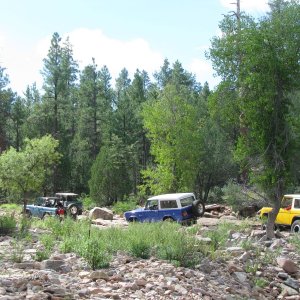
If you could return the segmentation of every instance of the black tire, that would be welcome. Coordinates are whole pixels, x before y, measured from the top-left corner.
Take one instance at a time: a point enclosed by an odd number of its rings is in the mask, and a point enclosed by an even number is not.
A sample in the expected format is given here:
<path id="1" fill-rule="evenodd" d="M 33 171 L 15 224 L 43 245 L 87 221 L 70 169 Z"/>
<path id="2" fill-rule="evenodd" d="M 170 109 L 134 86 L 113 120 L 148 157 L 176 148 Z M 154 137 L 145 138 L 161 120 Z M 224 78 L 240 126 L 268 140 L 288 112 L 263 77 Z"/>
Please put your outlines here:
<path id="1" fill-rule="evenodd" d="M 132 217 L 128 219 L 128 222 L 132 223 L 137 222 L 137 218 L 133 217 Z"/>
<path id="2" fill-rule="evenodd" d="M 48 213 L 44 213 L 42 217 L 43 221 L 44 220 L 50 217 L 50 214 Z"/>
<path id="3" fill-rule="evenodd" d="M 205 211 L 205 207 L 204 203 L 200 200 L 195 200 L 192 205 L 192 212 L 196 217 L 200 217 L 203 216 L 203 215 Z"/>
<path id="4" fill-rule="evenodd" d="M 32 217 L 32 213 L 28 210 L 25 211 L 25 215 L 27 218 L 31 218 Z"/>
<path id="5" fill-rule="evenodd" d="M 78 207 L 75 205 L 71 205 L 68 210 L 69 210 L 70 215 L 73 216 L 73 217 L 78 215 L 78 211 L 79 211 Z"/>
<path id="6" fill-rule="evenodd" d="M 291 228 L 291 232 L 294 233 L 298 233 L 299 235 L 300 231 L 300 220 L 295 220 L 292 225 Z"/>
<path id="7" fill-rule="evenodd" d="M 174 219 L 171 217 L 165 217 L 163 220 L 163 221 L 168 222 L 174 222 Z"/>

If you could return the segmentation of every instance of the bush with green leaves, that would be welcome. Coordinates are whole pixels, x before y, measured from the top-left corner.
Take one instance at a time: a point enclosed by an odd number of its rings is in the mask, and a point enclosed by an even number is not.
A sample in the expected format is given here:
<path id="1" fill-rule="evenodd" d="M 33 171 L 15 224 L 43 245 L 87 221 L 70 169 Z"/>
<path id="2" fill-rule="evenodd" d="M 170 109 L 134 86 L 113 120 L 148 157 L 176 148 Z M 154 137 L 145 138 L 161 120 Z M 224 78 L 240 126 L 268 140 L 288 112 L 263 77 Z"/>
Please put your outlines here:
<path id="1" fill-rule="evenodd" d="M 231 206 L 233 210 L 237 212 L 243 208 L 248 206 L 250 205 L 254 205 L 258 207 L 261 207 L 267 204 L 267 202 L 265 196 L 259 192 L 253 187 L 246 187 L 237 183 L 233 180 L 229 180 L 226 185 L 222 188 L 223 195 L 223 199 L 227 205 Z"/>
<path id="2" fill-rule="evenodd" d="M 13 215 L 3 215 L 1 216 L 0 217 L 0 235 L 2 234 L 7 235 L 5 234 L 9 234 L 15 231 L 17 222 L 16 221 Z"/>
<path id="3" fill-rule="evenodd" d="M 137 197 L 129 197 L 122 201 L 115 202 L 112 209 L 114 213 L 122 215 L 124 212 L 132 210 L 136 208 L 138 204 L 139 201 L 135 198 Z"/>
<path id="4" fill-rule="evenodd" d="M 289 240 L 290 243 L 294 246 L 297 253 L 300 254 L 300 238 L 298 233 L 296 234 L 294 234 Z"/>
<path id="5" fill-rule="evenodd" d="M 93 201 L 91 197 L 87 196 L 85 196 L 82 200 L 84 209 L 87 210 L 89 210 L 97 206 L 97 204 Z"/>

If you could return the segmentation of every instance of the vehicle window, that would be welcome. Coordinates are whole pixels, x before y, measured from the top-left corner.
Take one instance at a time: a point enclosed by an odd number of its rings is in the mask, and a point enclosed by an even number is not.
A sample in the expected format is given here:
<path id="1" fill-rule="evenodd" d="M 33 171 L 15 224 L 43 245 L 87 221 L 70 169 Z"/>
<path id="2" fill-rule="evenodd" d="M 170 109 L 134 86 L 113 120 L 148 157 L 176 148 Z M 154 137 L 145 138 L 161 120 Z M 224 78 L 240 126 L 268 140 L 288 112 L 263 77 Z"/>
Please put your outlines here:
<path id="1" fill-rule="evenodd" d="M 178 208 L 178 206 L 176 200 L 161 200 L 160 203 L 160 208 L 163 209 L 174 208 Z"/>
<path id="2" fill-rule="evenodd" d="M 44 203 L 44 199 L 42 198 L 37 198 L 35 204 L 35 205 L 40 206 L 42 206 Z"/>
<path id="3" fill-rule="evenodd" d="M 181 204 L 182 208 L 183 207 L 187 206 L 192 205 L 193 201 L 195 200 L 193 196 L 191 196 L 180 200 Z"/>
<path id="4" fill-rule="evenodd" d="M 294 199 L 291 198 L 284 198 L 281 203 L 281 208 L 287 209 L 285 208 L 290 208 L 292 204 L 292 200 Z"/>
<path id="5" fill-rule="evenodd" d="M 145 208 L 151 210 L 157 210 L 158 208 L 158 200 L 148 200 Z"/>
<path id="6" fill-rule="evenodd" d="M 299 209 L 300 209 L 300 199 L 295 199 L 294 204 L 294 208 Z"/>

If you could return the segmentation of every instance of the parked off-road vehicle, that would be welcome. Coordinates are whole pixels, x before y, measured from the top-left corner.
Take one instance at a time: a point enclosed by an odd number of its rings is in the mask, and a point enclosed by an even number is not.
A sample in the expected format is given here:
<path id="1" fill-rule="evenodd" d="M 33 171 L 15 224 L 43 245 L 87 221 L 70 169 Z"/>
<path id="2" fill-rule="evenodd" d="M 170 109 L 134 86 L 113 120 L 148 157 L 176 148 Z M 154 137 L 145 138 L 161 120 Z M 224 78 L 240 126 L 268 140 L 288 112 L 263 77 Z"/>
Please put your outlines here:
<path id="1" fill-rule="evenodd" d="M 284 195 L 284 196 L 281 203 L 281 207 L 275 221 L 275 225 L 278 227 L 289 227 L 293 233 L 300 233 L 300 194 L 287 194 L 289 195 Z M 272 207 L 264 207 L 259 211 L 259 215 L 261 219 L 266 219 L 268 218 L 268 214 L 272 211 Z"/>
<path id="2" fill-rule="evenodd" d="M 57 216 L 57 212 L 58 212 L 56 205 L 57 198 L 55 197 L 38 197 L 35 202 L 36 203 L 32 204 L 26 205 L 26 209 L 25 212 L 28 217 L 37 217 L 42 219 L 48 216 Z"/>
<path id="3" fill-rule="evenodd" d="M 73 217 L 75 217 L 82 214 L 83 206 L 82 202 L 79 199 L 79 195 L 74 193 L 65 193 L 59 192 L 61 193 L 56 193 L 55 196 L 63 205 L 64 209 L 66 210 L 67 214 Z"/>
<path id="4" fill-rule="evenodd" d="M 181 223 L 194 223 L 197 218 L 198 217 L 202 216 L 205 210 L 205 206 L 200 200 L 196 200 L 194 193 L 174 193 L 172 194 L 165 194 L 152 197 L 148 199 L 144 208 L 138 208 L 131 211 L 125 212 L 124 216 L 128 222 L 133 222 L 137 221 L 142 222 L 175 221 Z"/>

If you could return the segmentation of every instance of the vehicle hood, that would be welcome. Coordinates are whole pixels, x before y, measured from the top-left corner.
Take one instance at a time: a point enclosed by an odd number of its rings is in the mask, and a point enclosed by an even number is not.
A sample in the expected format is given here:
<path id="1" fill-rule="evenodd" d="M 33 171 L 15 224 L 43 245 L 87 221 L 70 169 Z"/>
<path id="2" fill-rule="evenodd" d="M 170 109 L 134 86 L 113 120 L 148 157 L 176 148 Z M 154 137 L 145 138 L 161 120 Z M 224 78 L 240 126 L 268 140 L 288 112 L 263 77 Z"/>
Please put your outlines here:
<path id="1" fill-rule="evenodd" d="M 139 212 L 144 211 L 144 208 L 139 208 L 129 211 L 125 212 L 125 214 L 133 214 Z"/>

